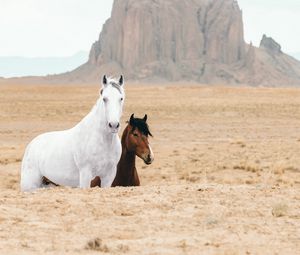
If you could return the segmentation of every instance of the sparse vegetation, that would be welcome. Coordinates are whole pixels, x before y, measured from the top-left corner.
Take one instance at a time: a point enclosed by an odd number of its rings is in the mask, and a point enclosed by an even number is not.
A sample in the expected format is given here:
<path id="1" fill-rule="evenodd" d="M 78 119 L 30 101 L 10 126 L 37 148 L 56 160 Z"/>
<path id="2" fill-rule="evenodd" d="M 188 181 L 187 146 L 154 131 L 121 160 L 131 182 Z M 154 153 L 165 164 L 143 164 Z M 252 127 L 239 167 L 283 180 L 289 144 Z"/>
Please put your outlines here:
<path id="1" fill-rule="evenodd" d="M 274 205 L 273 204 L 272 211 L 272 215 L 275 217 L 280 217 L 287 216 L 288 212 L 288 206 L 286 204 L 282 203 L 278 203 Z"/>
<path id="2" fill-rule="evenodd" d="M 103 244 L 103 241 L 99 238 L 94 238 L 96 239 L 91 240 L 86 244 L 85 249 L 90 250 L 98 251 L 106 253 L 110 252 L 109 251 L 109 250 L 107 246 L 108 245 Z"/>
<path id="3" fill-rule="evenodd" d="M 242 148 L 245 148 L 246 147 L 246 143 L 245 142 L 241 140 L 237 140 L 237 141 L 231 143 L 231 144 L 236 145 L 237 145 Z"/>
<path id="4" fill-rule="evenodd" d="M 247 162 L 241 162 L 240 164 L 236 165 L 233 166 L 233 169 L 242 170 L 246 170 L 244 171 L 255 173 L 261 171 L 260 167 L 256 164 L 252 164 Z"/>

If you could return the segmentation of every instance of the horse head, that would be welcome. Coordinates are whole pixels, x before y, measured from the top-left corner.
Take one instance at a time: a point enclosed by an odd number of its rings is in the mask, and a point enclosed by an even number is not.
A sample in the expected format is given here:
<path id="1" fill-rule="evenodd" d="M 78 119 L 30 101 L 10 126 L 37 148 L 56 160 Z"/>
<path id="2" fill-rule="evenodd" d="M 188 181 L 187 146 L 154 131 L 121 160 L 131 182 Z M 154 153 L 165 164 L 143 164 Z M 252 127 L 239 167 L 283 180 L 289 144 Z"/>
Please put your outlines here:
<path id="1" fill-rule="evenodd" d="M 128 151 L 135 152 L 135 154 L 143 160 L 148 165 L 152 163 L 154 159 L 154 155 L 148 140 L 149 136 L 152 136 L 147 123 L 147 115 L 145 115 L 143 119 L 137 118 L 134 117 L 134 114 L 132 114 L 129 121 L 127 138 L 126 145 Z"/>
<path id="2" fill-rule="evenodd" d="M 123 106 L 125 97 L 124 86 L 124 80 L 122 75 L 121 75 L 119 80 L 118 81 L 114 79 L 110 78 L 107 78 L 104 74 L 102 85 L 103 85 L 101 91 L 101 99 L 100 99 L 104 107 L 105 111 L 106 121 L 108 130 L 113 133 L 117 133 L 119 129 L 120 125 L 120 120 L 122 113 Z"/>

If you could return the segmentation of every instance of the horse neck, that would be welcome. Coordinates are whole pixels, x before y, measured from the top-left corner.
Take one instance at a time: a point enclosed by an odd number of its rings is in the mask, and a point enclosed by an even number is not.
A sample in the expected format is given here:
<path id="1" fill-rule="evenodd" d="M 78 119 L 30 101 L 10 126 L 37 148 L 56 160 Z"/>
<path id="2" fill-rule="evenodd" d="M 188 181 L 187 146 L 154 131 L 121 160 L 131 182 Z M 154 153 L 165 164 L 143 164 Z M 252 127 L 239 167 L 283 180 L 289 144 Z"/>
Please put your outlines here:
<path id="1" fill-rule="evenodd" d="M 121 160 L 124 160 L 125 165 L 127 165 L 128 169 L 130 165 L 132 170 L 133 169 L 135 168 L 135 162 L 136 156 L 135 151 L 128 151 L 128 149 L 126 145 L 127 144 L 127 140 L 129 129 L 129 127 L 127 126 L 124 131 L 122 135 L 121 144 L 122 142 L 122 151 Z"/>
<path id="2" fill-rule="evenodd" d="M 126 142 L 128 135 L 129 129 L 127 125 L 122 135 L 121 144 L 122 142 L 122 153 L 121 158 L 118 165 L 118 171 L 117 175 L 122 177 L 131 182 L 134 177 L 134 174 L 136 170 L 135 165 L 136 156 L 135 152 L 128 151 L 127 147 L 126 146 Z"/>
<path id="3" fill-rule="evenodd" d="M 86 117 L 78 124 L 80 128 L 81 131 L 85 134 L 89 136 L 102 136 L 105 138 L 110 138 L 110 133 L 105 130 L 107 130 L 106 126 L 107 124 L 105 118 L 105 113 L 103 104 L 99 99 Z"/>
<path id="4" fill-rule="evenodd" d="M 127 150 L 126 144 L 126 140 L 128 136 L 129 128 L 127 125 L 122 135 L 121 144 L 122 142 L 122 155 L 117 167 L 117 173 L 112 185 L 113 187 L 118 186 L 139 186 L 140 184 L 139 178 L 135 166 L 135 162 L 136 156 L 135 152 L 131 152 Z"/>

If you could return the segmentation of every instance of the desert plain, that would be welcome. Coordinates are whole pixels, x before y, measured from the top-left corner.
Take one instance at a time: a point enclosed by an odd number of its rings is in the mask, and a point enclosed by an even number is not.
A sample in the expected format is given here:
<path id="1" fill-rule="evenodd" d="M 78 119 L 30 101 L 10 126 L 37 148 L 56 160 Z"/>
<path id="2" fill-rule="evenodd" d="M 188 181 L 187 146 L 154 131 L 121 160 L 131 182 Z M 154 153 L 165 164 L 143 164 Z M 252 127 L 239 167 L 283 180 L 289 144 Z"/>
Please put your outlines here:
<path id="1" fill-rule="evenodd" d="M 141 117 L 147 112 L 151 131 L 155 137 L 149 139 L 156 157 L 153 164 L 147 167 L 139 158 L 137 166 L 142 186 L 135 188 L 86 189 L 54 188 L 41 190 L 31 193 L 21 193 L 19 187 L 21 162 L 25 146 L 37 135 L 44 132 L 71 128 L 89 112 L 99 95 L 99 87 L 95 85 L 22 85 L 5 83 L 0 86 L 0 254 L 186 254 L 299 254 L 300 250 L 300 90 L 291 88 L 270 88 L 230 87 L 184 84 L 168 85 L 147 85 L 127 84 L 125 108 L 122 120 L 122 129 L 132 113 Z"/>

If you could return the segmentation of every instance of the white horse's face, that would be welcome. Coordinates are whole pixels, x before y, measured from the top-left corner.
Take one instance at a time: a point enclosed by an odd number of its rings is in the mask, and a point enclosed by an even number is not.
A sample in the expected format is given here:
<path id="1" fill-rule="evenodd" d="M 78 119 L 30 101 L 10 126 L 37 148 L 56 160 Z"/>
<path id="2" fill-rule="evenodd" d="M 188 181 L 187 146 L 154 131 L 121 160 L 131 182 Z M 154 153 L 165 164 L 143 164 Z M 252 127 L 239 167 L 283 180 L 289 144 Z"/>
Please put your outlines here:
<path id="1" fill-rule="evenodd" d="M 124 86 L 123 76 L 117 81 L 111 79 L 107 79 L 105 75 L 103 78 L 103 87 L 101 91 L 101 96 L 100 100 L 102 100 L 104 106 L 107 126 L 108 130 L 113 133 L 117 133 L 119 131 L 120 125 L 120 119 L 122 115 L 122 112 L 125 96 L 123 85 Z"/>

